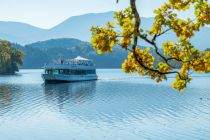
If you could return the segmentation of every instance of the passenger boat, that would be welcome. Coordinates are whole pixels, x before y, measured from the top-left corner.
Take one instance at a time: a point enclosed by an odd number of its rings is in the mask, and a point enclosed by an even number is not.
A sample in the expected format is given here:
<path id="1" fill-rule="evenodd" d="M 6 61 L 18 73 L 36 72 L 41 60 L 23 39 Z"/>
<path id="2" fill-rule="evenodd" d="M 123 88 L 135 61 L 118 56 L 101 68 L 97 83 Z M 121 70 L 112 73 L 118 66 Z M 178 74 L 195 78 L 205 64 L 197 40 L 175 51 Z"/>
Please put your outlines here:
<path id="1" fill-rule="evenodd" d="M 44 74 L 42 74 L 42 76 L 43 80 L 47 83 L 64 82 L 73 82 L 82 81 L 97 80 L 96 69 L 94 64 L 92 60 L 89 60 L 85 58 L 78 56 L 78 57 L 66 61 L 62 60 L 58 63 L 45 64 L 44 69 Z"/>

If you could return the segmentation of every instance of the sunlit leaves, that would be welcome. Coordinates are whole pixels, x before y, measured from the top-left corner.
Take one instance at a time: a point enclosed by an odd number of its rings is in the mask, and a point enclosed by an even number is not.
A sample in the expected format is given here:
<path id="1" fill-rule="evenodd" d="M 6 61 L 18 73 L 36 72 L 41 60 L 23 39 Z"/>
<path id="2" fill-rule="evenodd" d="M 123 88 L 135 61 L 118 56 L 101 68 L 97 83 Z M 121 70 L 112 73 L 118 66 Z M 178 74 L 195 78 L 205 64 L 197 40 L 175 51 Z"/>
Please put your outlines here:
<path id="1" fill-rule="evenodd" d="M 171 69 L 166 63 L 160 62 L 158 64 L 158 68 L 161 72 L 166 73 L 171 71 Z"/>
<path id="2" fill-rule="evenodd" d="M 159 8 L 154 11 L 155 16 L 153 25 L 151 29 L 147 32 L 143 32 L 141 25 L 137 28 L 138 23 L 135 12 L 135 7 L 132 12 L 133 6 L 131 3 L 131 8 L 127 8 L 124 10 L 117 12 L 115 12 L 114 17 L 116 20 L 116 24 L 112 23 L 108 23 L 105 27 L 94 27 L 91 29 L 92 33 L 92 43 L 93 47 L 97 49 L 98 53 L 102 53 L 111 52 L 114 45 L 120 44 L 123 49 L 129 51 L 127 58 L 122 65 L 123 71 L 127 73 L 137 73 L 142 76 L 148 76 L 152 79 L 158 82 L 163 80 L 167 80 L 167 74 L 176 74 L 175 80 L 172 85 L 172 87 L 180 91 L 184 91 L 183 90 L 191 80 L 189 72 L 192 71 L 201 73 L 205 73 L 210 72 L 210 51 L 201 51 L 197 49 L 192 45 L 190 41 L 193 36 L 199 31 L 201 27 L 210 24 L 210 8 L 208 0 L 169 0 L 166 2 Z M 172 31 L 176 36 L 178 40 L 175 42 L 170 41 L 162 42 L 162 49 L 164 54 L 160 54 L 156 41 L 158 37 L 164 34 L 169 31 Z M 152 54 L 150 53 L 149 48 L 143 49 L 138 48 L 136 39 L 137 37 L 141 38 L 141 41 L 145 41 L 155 48 L 156 54 L 162 58 L 156 65 L 155 62 L 157 62 Z M 191 19 L 191 18 L 179 19 L 179 13 L 187 11 L 193 9 L 194 9 L 195 18 Z M 170 63 L 175 62 L 181 66 L 180 70 L 177 70 L 175 66 Z M 130 1 L 134 3 L 134 0 Z"/>
<path id="3" fill-rule="evenodd" d="M 11 57 L 10 53 L 11 51 L 10 45 L 9 42 L 1 40 L 0 41 L 0 65 L 4 65 Z"/>
<path id="4" fill-rule="evenodd" d="M 11 45 L 8 41 L 0 40 L 0 73 L 14 73 L 14 71 L 18 71 L 18 66 L 23 64 L 23 60 L 24 55 L 23 52 L 11 47 Z"/>
<path id="5" fill-rule="evenodd" d="M 92 39 L 91 43 L 96 50 L 97 48 L 97 52 L 100 54 L 103 53 L 112 52 L 112 48 L 115 47 L 113 46 L 119 43 L 121 44 L 122 48 L 126 48 L 131 44 L 131 40 L 134 29 L 134 25 L 133 16 L 131 12 L 131 8 L 130 8 L 125 9 L 125 10 L 117 12 L 114 13 L 114 16 L 117 20 L 117 25 L 121 27 L 121 32 L 119 32 L 119 33 L 114 30 L 115 26 L 115 24 L 110 22 L 104 27 L 92 27 L 91 29 L 92 35 Z"/>
<path id="6" fill-rule="evenodd" d="M 208 2 L 203 0 L 169 0 L 169 2 L 164 4 L 164 5 L 154 11 L 156 15 L 155 17 L 155 21 L 151 30 L 150 29 L 150 34 L 153 35 L 158 34 L 162 32 L 164 27 L 168 27 L 172 29 L 180 40 L 183 40 L 191 38 L 194 34 L 195 31 L 199 31 L 200 26 L 202 26 L 210 24 L 210 8 Z M 189 18 L 185 19 L 179 19 L 175 10 L 182 11 L 189 10 L 190 6 L 194 6 L 195 8 L 195 14 L 197 21 L 197 22 Z"/>
<path id="7" fill-rule="evenodd" d="M 177 73 L 176 78 L 172 85 L 174 89 L 176 89 L 180 91 L 181 93 L 184 89 L 185 87 L 186 89 L 187 84 L 192 80 L 189 76 L 188 78 L 188 75 L 186 75 L 182 77 L 180 77 L 179 73 L 178 75 Z"/>
<path id="8" fill-rule="evenodd" d="M 208 1 L 205 1 L 205 2 L 202 0 L 200 0 L 199 3 L 198 2 L 195 6 L 195 14 L 197 18 L 197 22 L 203 26 L 206 24 L 206 25 L 210 24 L 210 4 L 209 6 Z"/>
<path id="9" fill-rule="evenodd" d="M 179 45 L 172 42 L 167 42 L 162 44 L 164 45 L 162 46 L 164 53 L 165 56 L 168 56 L 172 58 L 177 58 L 175 59 L 180 60 L 180 46 Z"/>
<path id="10" fill-rule="evenodd" d="M 154 58 L 152 54 L 150 52 L 149 54 L 150 48 L 149 47 L 145 49 L 140 49 L 136 48 L 135 53 L 136 53 L 136 57 L 137 57 L 139 61 L 142 61 L 143 65 L 149 68 L 153 68 L 154 60 Z"/>
<path id="11" fill-rule="evenodd" d="M 113 46 L 117 44 L 118 42 L 118 38 L 117 40 L 118 34 L 118 33 L 114 31 L 114 24 L 112 23 L 106 23 L 108 24 L 104 27 L 93 27 L 91 28 L 92 34 L 92 40 L 91 42 L 95 49 L 97 49 L 97 50 L 99 54 L 103 53 L 112 52 L 112 50 Z"/>
<path id="12" fill-rule="evenodd" d="M 166 79 L 166 78 L 165 74 L 161 74 L 151 70 L 154 68 L 154 57 L 149 52 L 150 49 L 148 48 L 144 49 L 137 49 L 135 50 L 135 54 L 133 53 L 129 53 L 127 58 L 122 65 L 123 71 L 127 73 L 137 73 L 142 76 L 146 76 L 146 75 L 150 76 L 150 78 L 157 81 L 158 82 L 162 81 L 162 79 Z M 158 69 L 164 73 L 165 72 L 169 72 L 171 70 L 167 64 L 160 62 L 158 66 Z"/>
<path id="13" fill-rule="evenodd" d="M 205 72 L 210 72 L 210 52 L 209 51 L 204 53 L 206 54 L 203 56 L 205 67 Z"/>
<path id="14" fill-rule="evenodd" d="M 173 9 L 180 10 L 188 10 L 190 7 L 190 3 L 193 3 L 195 1 L 191 0 L 169 0 L 171 8 Z"/>
<path id="15" fill-rule="evenodd" d="M 189 77 L 188 70 L 189 72 L 189 68 L 188 63 L 184 63 L 181 68 L 179 73 L 177 75 L 176 73 L 176 78 L 174 82 L 173 83 L 173 88 L 179 90 L 181 93 L 183 90 L 192 79 L 193 78 Z"/>
<path id="16" fill-rule="evenodd" d="M 210 52 L 206 51 L 208 52 L 204 52 L 204 54 L 203 54 L 199 57 L 195 59 L 193 59 L 190 63 L 190 69 L 194 71 L 202 73 L 205 72 L 210 72 Z"/>
<path id="17" fill-rule="evenodd" d="M 134 58 L 132 53 L 130 53 L 129 52 L 128 57 L 124 62 L 123 61 L 122 68 L 125 73 L 132 73 L 136 72 L 136 63 L 134 62 L 136 62 Z"/>
<path id="18" fill-rule="evenodd" d="M 119 11 L 114 13 L 114 17 L 117 21 L 117 24 L 121 26 L 121 27 L 125 24 L 127 24 L 127 22 L 135 23 L 131 20 L 135 17 L 132 15 L 132 11 L 131 8 L 126 8 L 125 10 Z"/>
<path id="19" fill-rule="evenodd" d="M 135 54 L 133 53 L 129 53 L 128 56 L 127 61 L 126 59 L 122 65 L 122 69 L 123 67 L 124 72 L 129 73 L 137 72 L 138 73 L 143 76 L 148 74 L 149 72 L 145 67 L 149 68 L 153 68 L 154 61 L 154 57 L 149 52 L 149 48 L 145 49 L 137 49 L 135 50 Z M 142 64 L 142 65 L 140 64 L 141 62 Z"/>
<path id="20" fill-rule="evenodd" d="M 121 32 L 122 39 L 120 40 L 122 40 L 121 45 L 122 43 L 122 48 L 127 48 L 131 43 L 131 37 L 133 33 L 134 29 L 134 25 L 133 16 L 131 10 L 131 8 L 128 8 L 122 11 L 116 12 L 115 11 L 115 15 L 114 18 L 117 19 L 117 23 L 121 28 L 122 29 Z"/>
<path id="21" fill-rule="evenodd" d="M 126 48 L 131 44 L 131 40 L 130 37 L 122 37 L 122 44 L 121 42 L 122 48 Z"/>

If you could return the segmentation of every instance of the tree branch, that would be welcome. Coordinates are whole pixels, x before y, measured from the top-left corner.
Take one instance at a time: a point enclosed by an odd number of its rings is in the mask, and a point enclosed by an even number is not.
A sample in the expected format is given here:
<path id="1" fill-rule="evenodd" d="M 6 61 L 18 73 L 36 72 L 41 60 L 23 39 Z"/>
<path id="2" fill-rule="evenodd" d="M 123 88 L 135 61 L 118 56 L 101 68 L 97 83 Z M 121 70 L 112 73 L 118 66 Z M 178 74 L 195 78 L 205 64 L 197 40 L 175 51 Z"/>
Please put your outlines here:
<path id="1" fill-rule="evenodd" d="M 162 58 L 165 62 L 167 64 L 169 64 L 167 65 L 171 67 L 172 68 L 176 68 L 170 64 L 169 63 L 166 57 L 161 54 L 158 50 L 158 47 L 156 43 L 155 42 L 156 37 L 161 35 L 155 35 L 155 39 L 152 40 L 154 41 L 149 40 L 146 36 L 139 33 L 138 36 L 142 39 L 146 41 L 148 43 L 152 45 L 155 49 L 156 54 Z"/>
<path id="2" fill-rule="evenodd" d="M 161 33 L 157 34 L 154 35 L 152 41 L 153 42 L 155 42 L 157 37 L 158 37 L 164 34 L 172 29 L 173 28 L 169 28 L 167 29 Z"/>
<path id="3" fill-rule="evenodd" d="M 169 74 L 173 74 L 175 73 L 179 75 L 180 79 L 186 80 L 186 79 L 182 77 L 180 73 L 176 71 L 166 72 L 162 72 L 156 69 L 150 68 L 144 65 L 143 61 L 137 56 L 136 49 L 138 41 L 138 36 L 147 42 L 151 44 L 155 47 L 156 51 L 157 54 L 161 57 L 167 62 L 167 59 L 158 52 L 158 48 L 155 42 L 150 41 L 147 37 L 142 35 L 141 33 L 140 35 L 139 29 L 141 21 L 139 14 L 137 10 L 136 4 L 136 0 L 130 0 L 130 3 L 132 11 L 133 14 L 135 19 L 135 23 L 133 37 L 133 42 L 134 44 L 132 45 L 132 49 L 135 60 L 139 63 L 140 66 L 147 70 L 155 72 L 162 75 Z"/>

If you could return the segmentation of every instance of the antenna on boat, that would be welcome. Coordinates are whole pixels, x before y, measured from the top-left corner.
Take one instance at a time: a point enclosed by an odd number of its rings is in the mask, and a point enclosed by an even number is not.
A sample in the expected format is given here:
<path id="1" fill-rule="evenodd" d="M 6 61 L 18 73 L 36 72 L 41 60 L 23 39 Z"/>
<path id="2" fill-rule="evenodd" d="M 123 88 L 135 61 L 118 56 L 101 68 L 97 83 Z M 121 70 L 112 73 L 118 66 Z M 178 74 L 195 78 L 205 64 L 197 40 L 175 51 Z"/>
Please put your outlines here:
<path id="1" fill-rule="evenodd" d="M 64 62 L 63 55 L 61 54 L 59 54 L 59 60 L 58 60 L 60 64 L 64 64 Z"/>

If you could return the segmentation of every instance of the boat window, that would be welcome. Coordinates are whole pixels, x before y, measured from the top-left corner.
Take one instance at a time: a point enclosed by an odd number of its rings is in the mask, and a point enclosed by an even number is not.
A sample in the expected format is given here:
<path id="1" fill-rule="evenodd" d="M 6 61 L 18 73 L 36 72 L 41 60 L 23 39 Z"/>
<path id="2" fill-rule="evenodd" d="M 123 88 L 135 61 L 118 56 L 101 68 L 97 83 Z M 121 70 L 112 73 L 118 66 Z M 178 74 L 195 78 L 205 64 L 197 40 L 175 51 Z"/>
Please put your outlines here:
<path id="1" fill-rule="evenodd" d="M 79 75 L 93 74 L 96 74 L 96 71 L 94 70 L 72 70 L 70 74 Z"/>
<path id="2" fill-rule="evenodd" d="M 59 70 L 59 74 L 65 74 L 64 70 Z"/>
<path id="3" fill-rule="evenodd" d="M 69 70 L 64 70 L 64 74 L 68 74 L 67 75 L 69 74 Z"/>
<path id="4" fill-rule="evenodd" d="M 57 70 L 53 70 L 53 74 L 59 74 L 59 71 Z"/>
<path id="5" fill-rule="evenodd" d="M 51 70 L 45 70 L 45 74 L 53 74 L 53 71 Z"/>
<path id="6" fill-rule="evenodd" d="M 83 75 L 92 74 L 96 74 L 96 70 L 66 70 L 63 69 L 59 70 L 46 70 L 46 74 L 58 74 L 73 75 Z"/>

